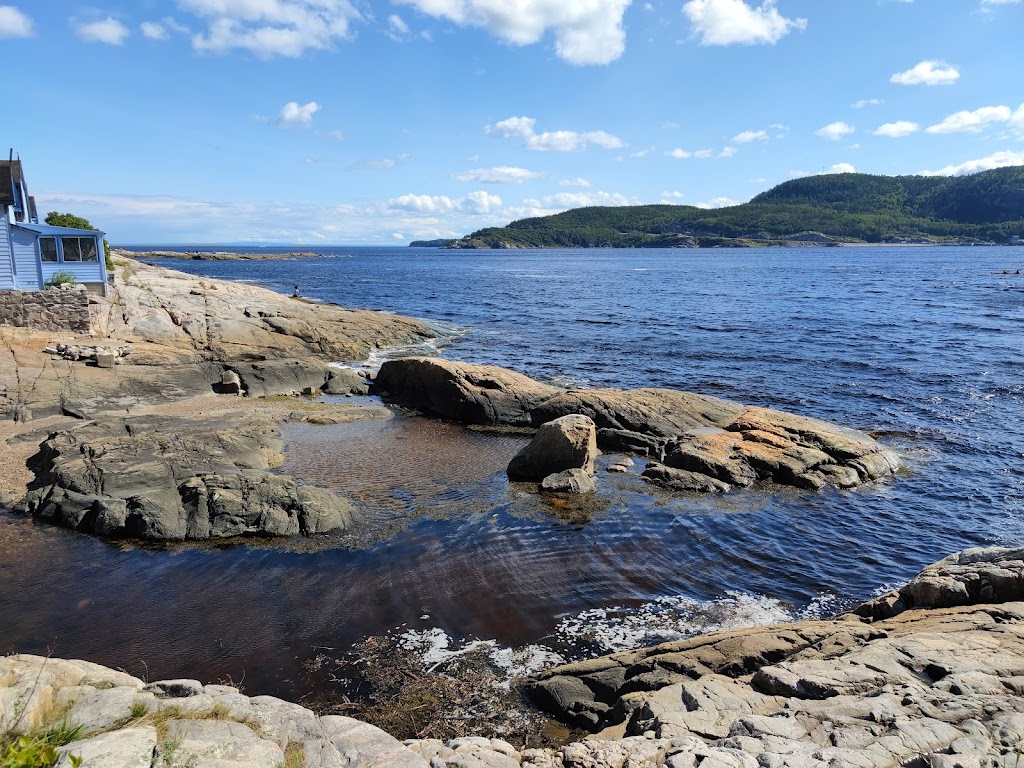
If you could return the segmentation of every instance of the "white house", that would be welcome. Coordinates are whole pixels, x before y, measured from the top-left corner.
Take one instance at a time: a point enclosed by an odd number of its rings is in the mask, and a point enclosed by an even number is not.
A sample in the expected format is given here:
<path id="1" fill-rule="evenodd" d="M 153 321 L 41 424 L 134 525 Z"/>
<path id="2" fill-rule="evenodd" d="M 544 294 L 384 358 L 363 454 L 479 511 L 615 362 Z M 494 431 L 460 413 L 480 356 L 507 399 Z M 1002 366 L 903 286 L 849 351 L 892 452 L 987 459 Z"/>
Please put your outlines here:
<path id="1" fill-rule="evenodd" d="M 62 271 L 72 274 L 76 281 L 96 293 L 106 294 L 107 282 L 103 244 L 104 232 L 75 229 L 39 224 L 34 198 L 29 195 L 20 159 L 15 159 L 12 150 L 9 161 L 0 161 L 0 290 L 42 290 L 55 273 Z"/>

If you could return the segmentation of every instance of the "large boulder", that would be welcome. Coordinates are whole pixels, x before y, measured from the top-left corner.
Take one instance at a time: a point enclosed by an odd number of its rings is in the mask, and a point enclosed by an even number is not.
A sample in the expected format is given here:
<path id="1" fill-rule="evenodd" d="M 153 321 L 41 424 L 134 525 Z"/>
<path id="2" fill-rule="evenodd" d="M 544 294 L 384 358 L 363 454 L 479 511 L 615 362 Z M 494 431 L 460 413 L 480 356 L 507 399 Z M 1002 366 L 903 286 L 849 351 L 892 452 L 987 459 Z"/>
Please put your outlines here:
<path id="1" fill-rule="evenodd" d="M 523 427 L 535 426 L 531 412 L 549 398 L 559 393 L 560 389 L 539 383 L 520 374 L 497 367 L 454 362 L 438 358 L 404 358 L 385 362 L 375 378 L 376 391 L 387 394 L 389 399 L 415 408 L 428 414 L 469 424 Z"/>
<path id="2" fill-rule="evenodd" d="M 579 469 L 590 475 L 594 474 L 594 462 L 598 454 L 595 425 L 592 419 L 579 413 L 561 417 L 542 425 L 530 443 L 521 450 L 510 462 L 507 469 L 508 477 L 513 480 L 540 481 L 550 475 L 573 469 Z"/>
<path id="3" fill-rule="evenodd" d="M 692 393 L 661 389 L 620 390 L 616 389 L 562 390 L 494 366 L 475 365 L 434 358 L 407 358 L 385 362 L 376 381 L 379 391 L 394 402 L 411 406 L 429 414 L 467 423 L 509 427 L 537 427 L 572 413 L 589 417 L 595 423 L 598 446 L 603 449 L 635 452 L 658 462 L 643 474 L 646 480 L 673 489 L 689 491 L 719 491 L 767 482 L 815 490 L 827 486 L 847 488 L 894 474 L 901 467 L 898 457 L 864 433 L 807 417 Z"/>
<path id="4" fill-rule="evenodd" d="M 283 462 L 276 426 L 244 412 L 228 413 L 199 422 L 175 417 L 144 417 L 101 420 L 57 433 L 44 442 L 39 457 L 42 467 L 38 486 L 17 506 L 17 510 L 73 529 L 106 536 L 164 540 L 206 539 L 246 535 L 312 535 L 350 528 L 357 513 L 349 501 L 325 489 L 301 484 L 292 479 L 265 471 Z"/>

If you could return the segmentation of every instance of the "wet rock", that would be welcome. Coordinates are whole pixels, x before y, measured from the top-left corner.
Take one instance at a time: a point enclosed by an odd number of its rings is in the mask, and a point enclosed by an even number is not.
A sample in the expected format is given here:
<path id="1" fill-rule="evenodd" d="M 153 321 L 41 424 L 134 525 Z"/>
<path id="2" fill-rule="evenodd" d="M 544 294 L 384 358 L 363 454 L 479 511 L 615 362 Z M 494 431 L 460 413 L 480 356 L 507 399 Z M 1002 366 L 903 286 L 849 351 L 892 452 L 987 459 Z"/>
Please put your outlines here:
<path id="1" fill-rule="evenodd" d="M 562 391 L 497 367 L 466 364 L 432 358 L 408 358 L 385 362 L 376 382 L 392 401 L 416 407 L 426 413 L 467 423 L 500 426 L 539 426 L 571 414 L 584 415 L 594 421 L 598 446 L 605 449 L 636 452 L 658 461 L 647 474 L 647 480 L 675 490 L 706 492 L 727 490 L 727 486 L 747 487 L 759 483 L 773 483 L 814 490 L 830 485 L 846 488 L 891 475 L 899 469 L 899 459 L 867 435 L 810 418 L 762 408 L 753 408 L 717 398 L 663 389 L 614 390 L 604 389 Z"/>
<path id="2" fill-rule="evenodd" d="M 572 469 L 549 475 L 541 481 L 541 490 L 546 492 L 571 494 L 580 495 L 595 492 L 596 486 L 593 476 L 581 469 Z"/>
<path id="3" fill-rule="evenodd" d="M 592 420 L 587 416 L 571 414 L 541 425 L 533 439 L 509 463 L 507 473 L 511 480 L 541 481 L 551 475 L 575 469 L 589 476 L 594 474 L 594 461 L 597 455 L 596 429 Z"/>

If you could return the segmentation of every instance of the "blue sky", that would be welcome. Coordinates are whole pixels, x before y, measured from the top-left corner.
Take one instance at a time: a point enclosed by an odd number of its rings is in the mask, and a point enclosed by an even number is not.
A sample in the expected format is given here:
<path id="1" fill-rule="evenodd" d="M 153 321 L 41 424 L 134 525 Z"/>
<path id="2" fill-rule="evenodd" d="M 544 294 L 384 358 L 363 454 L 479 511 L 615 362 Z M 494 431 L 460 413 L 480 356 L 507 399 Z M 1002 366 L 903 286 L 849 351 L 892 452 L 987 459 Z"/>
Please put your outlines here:
<path id="1" fill-rule="evenodd" d="M 459 236 L 482 227 L 576 207 L 664 202 L 706 206 L 733 204 L 798 175 L 847 170 L 879 174 L 962 173 L 1024 162 L 1024 0 L 495 0 L 94 0 L 0 0 L 0 57 L 10 63 L 2 145 L 19 153 L 40 209 L 78 212 L 121 243 L 269 242 L 319 244 L 403 244 L 412 239 Z"/>

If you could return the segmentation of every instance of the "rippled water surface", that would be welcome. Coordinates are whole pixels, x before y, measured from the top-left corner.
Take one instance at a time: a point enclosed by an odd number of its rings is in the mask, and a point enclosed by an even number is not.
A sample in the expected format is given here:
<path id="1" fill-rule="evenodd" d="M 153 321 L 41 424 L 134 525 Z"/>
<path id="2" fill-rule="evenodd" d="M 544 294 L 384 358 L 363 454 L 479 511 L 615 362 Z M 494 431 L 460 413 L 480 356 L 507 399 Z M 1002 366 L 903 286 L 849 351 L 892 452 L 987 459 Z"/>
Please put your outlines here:
<path id="1" fill-rule="evenodd" d="M 518 644 L 541 641 L 557 646 L 582 632 L 579 614 L 599 629 L 594 648 L 658 638 L 660 633 L 833 610 L 907 578 L 927 563 L 965 546 L 1021 540 L 1024 426 L 1024 276 L 1002 272 L 1024 266 L 1023 248 L 837 248 L 739 251 L 535 251 L 453 252 L 411 249 L 334 249 L 334 258 L 260 262 L 169 262 L 169 266 L 223 279 L 244 279 L 346 305 L 392 310 L 464 330 L 443 351 L 448 357 L 506 365 L 539 379 L 569 384 L 674 387 L 807 414 L 870 431 L 904 455 L 909 470 L 893 480 L 851 492 L 750 491 L 707 499 L 653 492 L 635 476 L 600 475 L 598 497 L 582 505 L 557 506 L 505 481 L 502 469 L 524 439 L 482 434 L 414 418 L 327 427 L 288 426 L 289 472 L 349 492 L 370 511 L 381 533 L 377 543 L 360 548 L 190 547 L 168 552 L 115 545 L 5 516 L 0 522 L 0 648 L 77 655 L 143 672 L 143 658 L 154 676 L 246 677 L 249 690 L 301 693 L 298 665 L 320 646 L 336 648 L 403 623 Z"/>

